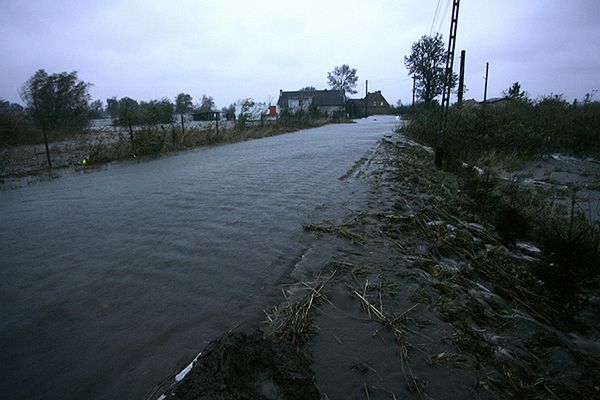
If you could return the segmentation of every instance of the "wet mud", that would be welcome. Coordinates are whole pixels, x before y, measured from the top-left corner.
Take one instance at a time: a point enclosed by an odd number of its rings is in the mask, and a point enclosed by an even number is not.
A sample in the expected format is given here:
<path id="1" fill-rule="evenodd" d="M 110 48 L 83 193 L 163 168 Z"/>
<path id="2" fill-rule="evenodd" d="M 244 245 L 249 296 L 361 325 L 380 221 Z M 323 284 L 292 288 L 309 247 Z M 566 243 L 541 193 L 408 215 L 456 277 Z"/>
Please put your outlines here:
<path id="1" fill-rule="evenodd" d="M 270 399 L 301 400 L 320 399 L 319 393 L 314 383 L 310 358 L 300 350 L 291 344 L 267 338 L 259 332 L 250 334 L 238 333 L 229 333 L 212 342 L 193 365 L 192 369 L 179 384 L 164 395 L 168 398 L 187 399 Z"/>

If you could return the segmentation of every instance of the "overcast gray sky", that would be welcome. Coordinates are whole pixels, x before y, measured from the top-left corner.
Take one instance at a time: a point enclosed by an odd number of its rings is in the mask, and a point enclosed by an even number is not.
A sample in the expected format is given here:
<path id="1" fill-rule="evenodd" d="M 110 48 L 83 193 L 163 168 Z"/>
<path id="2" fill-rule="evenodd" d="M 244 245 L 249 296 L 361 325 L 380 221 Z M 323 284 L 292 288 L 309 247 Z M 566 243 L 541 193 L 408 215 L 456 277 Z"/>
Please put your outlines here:
<path id="1" fill-rule="evenodd" d="M 295 90 L 308 85 L 326 89 L 326 73 L 345 62 L 358 70 L 360 96 L 364 91 L 364 80 L 369 79 L 369 90 L 381 90 L 390 103 L 410 103 L 412 84 L 404 66 L 404 56 L 409 53 L 411 45 L 423 35 L 440 30 L 447 42 L 450 11 L 433 23 L 438 0 L 323 0 L 281 1 L 106 0 L 100 1 L 0 0 L 0 98 L 20 102 L 18 88 L 40 67 L 50 73 L 78 70 L 80 79 L 95 84 L 91 91 L 93 99 L 128 96 L 140 100 L 168 97 L 172 99 L 180 92 L 190 93 L 196 102 L 203 93 L 213 96 L 219 108 L 241 98 L 276 102 L 280 89 Z M 563 93 L 570 101 L 600 87 L 600 0 L 462 0 L 460 10 L 456 53 L 467 50 L 466 98 L 482 99 L 486 61 L 490 63 L 489 97 L 498 96 L 516 80 L 533 96 Z M 450 0 L 439 0 L 441 17 L 446 7 Z M 455 61 L 455 72 L 458 68 L 458 56 Z"/>

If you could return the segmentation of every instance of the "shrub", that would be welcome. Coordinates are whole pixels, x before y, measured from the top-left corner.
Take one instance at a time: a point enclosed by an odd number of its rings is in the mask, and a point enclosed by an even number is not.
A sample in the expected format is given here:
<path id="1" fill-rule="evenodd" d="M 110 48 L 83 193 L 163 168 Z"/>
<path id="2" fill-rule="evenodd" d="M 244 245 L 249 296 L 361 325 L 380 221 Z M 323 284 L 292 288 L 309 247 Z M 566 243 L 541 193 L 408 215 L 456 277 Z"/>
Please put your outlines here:
<path id="1" fill-rule="evenodd" d="M 526 99 L 508 99 L 503 102 L 476 108 L 454 106 L 450 109 L 447 126 L 443 139 L 445 161 L 448 169 L 455 169 L 461 166 L 462 162 L 475 160 L 485 153 L 515 154 L 526 156 L 556 151 L 580 154 L 600 154 L 600 103 L 594 102 L 568 104 L 561 96 L 550 95 L 533 102 Z M 410 136 L 432 146 L 436 146 L 440 127 L 441 115 L 439 107 L 428 109 L 421 109 L 410 115 L 410 123 L 401 129 Z"/>
<path id="2" fill-rule="evenodd" d="M 153 127 L 146 127 L 134 134 L 134 154 L 145 155 L 155 154 L 161 152 L 165 142 L 166 131 Z"/>
<path id="3" fill-rule="evenodd" d="M 42 142 L 42 134 L 33 125 L 32 121 L 27 115 L 24 109 L 20 105 L 3 100 L 0 100 L 0 145 L 30 144 Z"/>
<path id="4" fill-rule="evenodd" d="M 538 275 L 545 283 L 550 293 L 556 297 L 561 303 L 566 304 L 573 302 L 581 289 L 594 285 L 600 274 L 600 230 L 597 222 L 592 222 L 582 213 L 577 211 L 575 197 L 573 196 L 572 205 L 569 215 L 565 217 L 561 215 L 548 215 L 539 219 L 535 235 L 537 241 L 546 255 L 545 261 L 538 269 Z"/>

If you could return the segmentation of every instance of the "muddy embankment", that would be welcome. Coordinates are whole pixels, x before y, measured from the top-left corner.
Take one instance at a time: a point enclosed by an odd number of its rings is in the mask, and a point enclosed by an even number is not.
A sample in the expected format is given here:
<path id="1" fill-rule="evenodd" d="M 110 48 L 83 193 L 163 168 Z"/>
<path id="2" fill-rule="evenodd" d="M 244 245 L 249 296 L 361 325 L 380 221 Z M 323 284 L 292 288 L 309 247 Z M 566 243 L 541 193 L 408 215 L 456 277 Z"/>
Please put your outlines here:
<path id="1" fill-rule="evenodd" d="M 600 353 L 597 298 L 590 296 L 578 319 L 546 306 L 549 300 L 529 288 L 517 272 L 542 262 L 544 256 L 533 242 L 517 242 L 507 246 L 489 223 L 470 211 L 473 201 L 464 194 L 462 181 L 454 175 L 434 169 L 432 151 L 400 136 L 383 138 L 375 150 L 359 160 L 341 179 L 364 179 L 372 185 L 365 206 L 340 221 L 308 221 L 305 227 L 319 237 L 335 237 L 338 241 L 317 270 L 293 270 L 288 282 L 282 282 L 282 303 L 266 311 L 264 328 L 258 331 L 233 330 L 212 342 L 182 371 L 159 386 L 151 398 L 202 399 L 474 399 L 563 399 L 600 398 Z M 579 320 L 577 327 L 566 322 Z"/>

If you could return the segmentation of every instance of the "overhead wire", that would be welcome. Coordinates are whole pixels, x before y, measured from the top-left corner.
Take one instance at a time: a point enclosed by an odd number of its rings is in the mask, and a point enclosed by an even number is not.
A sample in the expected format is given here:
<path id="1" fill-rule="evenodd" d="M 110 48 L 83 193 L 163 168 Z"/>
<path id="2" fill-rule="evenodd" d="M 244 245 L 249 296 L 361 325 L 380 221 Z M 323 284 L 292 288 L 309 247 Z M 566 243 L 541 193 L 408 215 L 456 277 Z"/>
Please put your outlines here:
<path id="1" fill-rule="evenodd" d="M 442 16 L 439 22 L 437 33 L 440 33 L 448 11 L 451 0 L 447 0 L 445 8 Z"/>
<path id="2" fill-rule="evenodd" d="M 433 28 L 435 25 L 436 20 L 438 15 L 438 13 L 440 6 L 441 0 L 438 0 L 437 3 L 434 15 L 429 33 L 430 37 L 433 31 Z"/>

